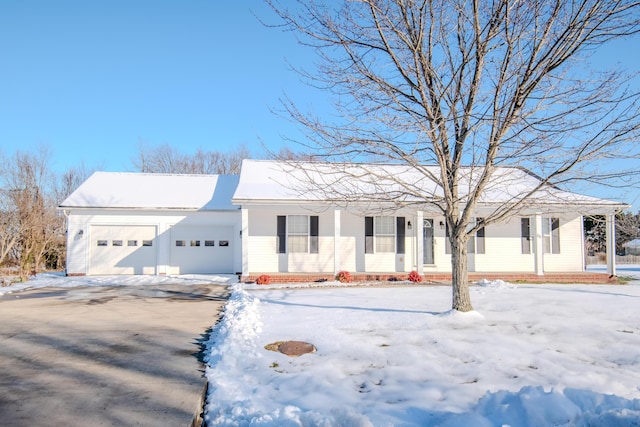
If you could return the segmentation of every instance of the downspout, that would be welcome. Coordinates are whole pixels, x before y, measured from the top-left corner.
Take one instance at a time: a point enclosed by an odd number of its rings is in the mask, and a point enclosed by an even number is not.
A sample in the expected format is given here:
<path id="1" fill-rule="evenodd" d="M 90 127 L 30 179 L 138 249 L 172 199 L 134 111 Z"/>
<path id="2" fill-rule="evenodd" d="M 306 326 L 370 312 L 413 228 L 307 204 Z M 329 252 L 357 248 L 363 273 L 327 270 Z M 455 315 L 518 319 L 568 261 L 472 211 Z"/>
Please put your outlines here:
<path id="1" fill-rule="evenodd" d="M 67 270 L 69 259 L 69 244 L 68 239 L 69 239 L 68 235 L 69 221 L 69 211 L 66 209 L 62 209 L 63 214 L 65 219 L 65 268 L 64 270 L 65 276 L 68 276 L 68 268 Z"/>

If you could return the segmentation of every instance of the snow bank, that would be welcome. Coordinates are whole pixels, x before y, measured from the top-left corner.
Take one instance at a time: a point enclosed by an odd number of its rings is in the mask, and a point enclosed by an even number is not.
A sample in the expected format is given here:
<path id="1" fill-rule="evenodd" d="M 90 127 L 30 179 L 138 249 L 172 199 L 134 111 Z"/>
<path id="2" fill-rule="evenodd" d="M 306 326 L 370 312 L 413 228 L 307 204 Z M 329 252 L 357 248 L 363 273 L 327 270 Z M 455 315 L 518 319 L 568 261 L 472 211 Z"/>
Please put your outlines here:
<path id="1" fill-rule="evenodd" d="M 478 312 L 462 313 L 437 310 L 450 305 L 450 288 L 352 288 L 248 291 L 236 284 L 222 320 L 212 334 L 207 372 L 210 387 L 204 414 L 209 426 L 534 426 L 639 426 L 640 420 L 640 317 L 637 306 L 640 296 L 640 286 L 583 285 L 481 286 L 473 288 L 472 299 Z M 265 350 L 266 343 L 291 339 L 307 341 L 317 346 L 317 353 L 292 358 Z"/>

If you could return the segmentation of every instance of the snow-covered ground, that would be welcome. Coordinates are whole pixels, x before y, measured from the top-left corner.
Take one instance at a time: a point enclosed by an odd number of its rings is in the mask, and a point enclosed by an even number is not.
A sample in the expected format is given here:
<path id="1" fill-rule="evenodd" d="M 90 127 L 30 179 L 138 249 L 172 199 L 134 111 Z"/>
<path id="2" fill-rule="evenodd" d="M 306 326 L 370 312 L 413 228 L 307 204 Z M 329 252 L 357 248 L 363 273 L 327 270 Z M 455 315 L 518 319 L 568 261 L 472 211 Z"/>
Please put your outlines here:
<path id="1" fill-rule="evenodd" d="M 618 264 L 616 267 L 616 273 L 618 277 L 623 277 L 632 278 L 640 280 L 640 265 L 634 264 Z M 595 272 L 606 273 L 607 269 L 606 265 L 587 265 L 587 270 L 591 272 Z"/>
<path id="2" fill-rule="evenodd" d="M 28 281 L 16 283 L 9 286 L 0 287 L 0 295 L 8 294 L 26 290 L 55 287 L 60 288 L 85 287 L 88 286 L 145 286 L 163 284 L 195 285 L 206 283 L 224 284 L 237 283 L 237 275 L 181 275 L 177 276 L 153 275 L 117 275 L 67 277 L 62 273 L 43 273 L 31 278 Z"/>
<path id="3" fill-rule="evenodd" d="M 210 386 L 205 414 L 209 426 L 531 426 L 640 426 L 640 266 L 618 266 L 618 275 L 637 278 L 626 285 L 511 285 L 500 281 L 483 283 L 471 289 L 475 312 L 464 314 L 450 312 L 451 287 L 415 287 L 407 286 L 322 288 L 333 283 L 297 285 L 302 290 L 280 285 L 265 287 L 235 284 L 223 318 L 211 336 L 207 374 Z M 66 277 L 55 274 L 42 274 L 25 283 L 0 288 L 0 295 L 35 288 L 89 286 L 140 286 L 164 284 L 236 283 L 236 276 L 128 276 Z M 264 349 L 265 344 L 292 339 L 315 344 L 318 352 L 293 358 Z"/>
<path id="4" fill-rule="evenodd" d="M 218 324 L 211 337 L 207 376 L 210 384 L 205 414 L 209 426 L 587 426 L 640 426 L 640 280 L 626 285 L 512 285 L 497 280 L 471 288 L 475 312 L 465 314 L 450 312 L 451 287 L 327 288 L 292 289 L 279 287 L 268 289 L 235 285 L 222 322 Z M 308 341 L 317 347 L 317 352 L 294 358 L 264 349 L 265 344 L 288 340 Z M 625 274 L 640 278 L 640 265 Z"/>

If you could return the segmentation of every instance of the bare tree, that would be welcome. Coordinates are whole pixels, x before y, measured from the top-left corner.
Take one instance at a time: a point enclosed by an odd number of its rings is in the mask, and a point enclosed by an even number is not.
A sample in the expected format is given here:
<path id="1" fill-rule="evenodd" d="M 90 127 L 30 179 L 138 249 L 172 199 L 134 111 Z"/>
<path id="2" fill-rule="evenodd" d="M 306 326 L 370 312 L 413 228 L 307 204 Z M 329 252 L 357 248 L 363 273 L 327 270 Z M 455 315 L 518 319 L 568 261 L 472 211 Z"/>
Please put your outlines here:
<path id="1" fill-rule="evenodd" d="M 638 145 L 628 143 L 639 135 L 639 92 L 628 89 L 630 77 L 619 71 L 591 71 L 585 59 L 591 52 L 618 38 L 635 34 L 640 28 L 640 4 L 634 1 L 596 0 L 498 0 L 487 2 L 476 0 L 370 0 L 335 2 L 300 0 L 293 5 L 275 0 L 266 0 L 283 21 L 285 29 L 295 31 L 301 42 L 317 52 L 320 66 L 312 72 L 299 71 L 313 85 L 333 94 L 336 114 L 324 120 L 297 108 L 291 99 L 282 100 L 287 114 L 307 129 L 305 145 L 313 147 L 320 157 L 335 161 L 381 161 L 404 165 L 412 171 L 412 181 L 382 176 L 372 178 L 373 170 L 350 171 L 350 181 L 365 181 L 368 192 L 373 182 L 395 179 L 393 192 L 353 194 L 357 185 L 344 194 L 358 201 L 391 199 L 397 208 L 410 205 L 433 206 L 446 218 L 452 255 L 453 310 L 472 311 L 467 281 L 467 241 L 481 227 L 508 218 L 537 200 L 549 188 L 580 180 L 599 183 L 614 182 L 639 171 L 608 168 L 612 159 L 638 158 Z M 476 209 L 503 166 L 523 167 L 539 175 L 539 185 L 523 194 L 517 194 L 485 215 L 479 224 L 472 220 Z M 437 184 L 437 191 L 424 192 L 425 182 Z M 340 192 L 337 185 L 326 194 Z"/>
<path id="2" fill-rule="evenodd" d="M 314 161 L 315 159 L 314 155 L 312 154 L 300 151 L 294 151 L 289 147 L 281 147 L 278 151 L 274 153 L 267 150 L 269 157 L 275 160 L 284 161 Z"/>
<path id="3" fill-rule="evenodd" d="M 2 240 L 4 247 L 2 253 L 5 257 L 12 253 L 18 263 L 23 274 L 34 273 L 42 267 L 54 243 L 64 232 L 64 220 L 56 211 L 57 202 L 54 196 L 55 178 L 49 167 L 51 152 L 47 147 L 42 147 L 35 153 L 16 152 L 13 157 L 4 161 L 1 168 L 3 209 L 10 213 L 11 217 L 6 217 L 2 224 Z"/>
<path id="4" fill-rule="evenodd" d="M 90 172 L 84 165 L 73 167 L 60 174 L 56 174 L 51 168 L 50 163 L 52 152 L 49 147 L 43 146 L 33 152 L 16 151 L 9 159 L 0 155 L 0 266 L 18 267 L 22 276 L 44 269 L 59 269 L 64 265 L 66 245 L 65 236 L 65 221 L 63 213 L 57 210 L 57 206 L 89 176 Z"/>
<path id="5" fill-rule="evenodd" d="M 238 174 L 243 159 L 252 157 L 245 146 L 239 146 L 236 150 L 227 152 L 198 150 L 192 155 L 182 154 L 175 148 L 165 144 L 149 148 L 140 142 L 137 158 L 132 160 L 133 165 L 138 171 L 146 173 L 207 174 Z"/>
<path id="6" fill-rule="evenodd" d="M 59 204 L 81 185 L 93 172 L 95 170 L 87 168 L 85 164 L 81 163 L 80 165 L 70 167 L 65 171 L 58 175 L 56 184 L 54 190 L 54 196 L 57 204 Z"/>

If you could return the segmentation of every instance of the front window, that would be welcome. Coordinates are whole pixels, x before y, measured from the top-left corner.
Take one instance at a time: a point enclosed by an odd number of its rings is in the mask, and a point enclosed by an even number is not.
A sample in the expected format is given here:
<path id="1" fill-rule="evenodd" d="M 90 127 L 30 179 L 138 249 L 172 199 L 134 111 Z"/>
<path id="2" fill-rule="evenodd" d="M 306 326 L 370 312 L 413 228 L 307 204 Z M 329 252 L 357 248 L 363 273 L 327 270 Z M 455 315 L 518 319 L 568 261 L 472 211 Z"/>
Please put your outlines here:
<path id="1" fill-rule="evenodd" d="M 395 217 L 375 217 L 375 247 L 377 253 L 393 253 L 395 250 Z"/>
<path id="2" fill-rule="evenodd" d="M 319 217 L 306 215 L 291 215 L 287 216 L 277 216 L 277 226 L 276 245 L 277 253 L 319 253 Z M 219 246 L 223 246 L 221 242 Z"/>
<path id="3" fill-rule="evenodd" d="M 544 217 L 546 218 L 542 218 L 542 226 L 543 248 L 544 253 L 560 254 L 559 218 L 556 218 Z"/>
<path id="4" fill-rule="evenodd" d="M 304 253 L 308 252 L 309 217 L 306 215 L 291 215 L 287 218 L 289 219 L 288 230 L 288 247 L 290 253 Z"/>

